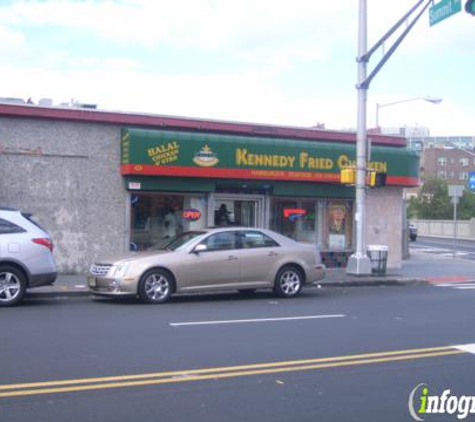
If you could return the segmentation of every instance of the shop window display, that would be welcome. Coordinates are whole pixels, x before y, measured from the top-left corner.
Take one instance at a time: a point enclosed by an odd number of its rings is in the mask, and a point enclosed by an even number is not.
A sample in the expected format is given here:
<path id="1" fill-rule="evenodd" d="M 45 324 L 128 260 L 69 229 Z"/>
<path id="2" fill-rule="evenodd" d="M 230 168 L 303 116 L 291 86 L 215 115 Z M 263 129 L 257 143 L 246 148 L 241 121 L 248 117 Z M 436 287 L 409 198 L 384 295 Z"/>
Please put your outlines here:
<path id="1" fill-rule="evenodd" d="M 349 248 L 351 243 L 350 241 L 351 237 L 351 220 L 349 217 L 351 213 L 351 208 L 349 203 L 342 201 L 331 201 L 327 203 L 328 233 L 327 239 L 328 241 L 328 248 L 331 250 L 345 250 Z"/>
<path id="2" fill-rule="evenodd" d="M 131 235 L 130 250 L 143 250 L 148 248 L 164 239 L 171 238 L 185 231 L 192 229 L 199 229 L 206 225 L 204 219 L 206 204 L 203 198 L 199 198 L 182 195 L 152 194 L 136 194 L 131 196 Z"/>
<path id="3" fill-rule="evenodd" d="M 317 202 L 313 200 L 286 199 L 274 198 L 271 204 L 271 220 L 270 228 L 289 237 L 301 242 L 312 243 L 318 244 L 318 233 Z"/>

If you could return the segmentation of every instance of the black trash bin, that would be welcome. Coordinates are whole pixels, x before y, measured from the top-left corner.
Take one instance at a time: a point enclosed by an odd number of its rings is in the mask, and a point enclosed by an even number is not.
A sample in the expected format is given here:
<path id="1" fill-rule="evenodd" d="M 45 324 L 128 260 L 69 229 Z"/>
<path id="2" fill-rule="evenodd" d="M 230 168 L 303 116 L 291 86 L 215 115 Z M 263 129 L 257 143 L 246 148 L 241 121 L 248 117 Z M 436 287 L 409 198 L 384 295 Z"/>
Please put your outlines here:
<path id="1" fill-rule="evenodd" d="M 371 264 L 372 274 L 376 276 L 381 275 L 385 275 L 386 273 L 387 262 L 388 254 L 388 247 L 385 245 L 368 245 L 367 250 L 368 257 L 370 258 Z"/>

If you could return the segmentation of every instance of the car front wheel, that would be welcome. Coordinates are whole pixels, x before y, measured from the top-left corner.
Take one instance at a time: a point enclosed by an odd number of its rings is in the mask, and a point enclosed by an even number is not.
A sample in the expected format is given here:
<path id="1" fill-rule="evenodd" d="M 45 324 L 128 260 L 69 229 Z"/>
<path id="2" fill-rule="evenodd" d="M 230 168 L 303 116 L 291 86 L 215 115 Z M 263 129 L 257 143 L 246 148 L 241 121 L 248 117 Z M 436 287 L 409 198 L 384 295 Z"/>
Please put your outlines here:
<path id="1" fill-rule="evenodd" d="M 293 266 L 286 266 L 279 270 L 277 274 L 274 287 L 274 291 L 277 296 L 284 298 L 288 298 L 293 297 L 299 294 L 302 288 L 303 282 L 303 276 L 300 270 Z"/>
<path id="2" fill-rule="evenodd" d="M 156 270 L 151 270 L 144 274 L 141 279 L 139 285 L 138 292 L 140 300 L 147 303 L 162 303 L 167 301 L 171 296 L 173 288 L 173 283 L 174 283 L 172 275 L 168 272 L 160 269 L 154 269 Z"/>
<path id="3" fill-rule="evenodd" d="M 0 306 L 6 307 L 15 305 L 22 299 L 25 293 L 27 283 L 24 274 L 19 270 L 14 267 L 8 266 L 0 266 Z"/>

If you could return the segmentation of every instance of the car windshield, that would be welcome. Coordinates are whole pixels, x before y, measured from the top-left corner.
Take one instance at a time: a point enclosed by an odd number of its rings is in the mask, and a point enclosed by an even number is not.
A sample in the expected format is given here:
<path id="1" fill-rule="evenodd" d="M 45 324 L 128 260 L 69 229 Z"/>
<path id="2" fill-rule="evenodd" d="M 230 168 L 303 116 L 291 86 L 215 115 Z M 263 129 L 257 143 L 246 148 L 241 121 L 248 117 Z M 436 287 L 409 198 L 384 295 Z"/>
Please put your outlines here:
<path id="1" fill-rule="evenodd" d="M 165 250 L 174 251 L 183 246 L 195 238 L 202 235 L 206 233 L 205 231 L 188 231 L 171 238 L 161 240 L 151 247 L 150 246 L 149 250 Z"/>

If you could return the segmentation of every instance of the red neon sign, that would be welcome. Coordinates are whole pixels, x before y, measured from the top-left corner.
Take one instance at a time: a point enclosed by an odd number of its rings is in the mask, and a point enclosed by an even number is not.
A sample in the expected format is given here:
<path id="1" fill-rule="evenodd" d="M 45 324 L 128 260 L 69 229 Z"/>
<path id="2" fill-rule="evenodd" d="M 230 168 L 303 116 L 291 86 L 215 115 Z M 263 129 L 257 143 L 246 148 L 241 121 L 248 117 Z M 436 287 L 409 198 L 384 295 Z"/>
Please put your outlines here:
<path id="1" fill-rule="evenodd" d="M 201 212 L 199 210 L 195 209 L 187 209 L 183 211 L 182 215 L 184 219 L 190 221 L 194 221 L 199 220 L 201 216 Z"/>
<path id="2" fill-rule="evenodd" d="M 286 208 L 288 209 L 284 209 L 284 217 L 287 218 L 291 217 L 292 216 L 302 216 L 306 214 L 308 212 L 304 209 L 292 208 Z"/>

